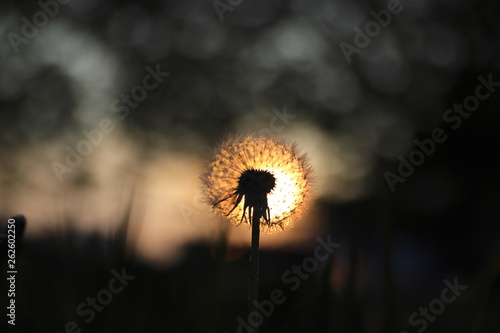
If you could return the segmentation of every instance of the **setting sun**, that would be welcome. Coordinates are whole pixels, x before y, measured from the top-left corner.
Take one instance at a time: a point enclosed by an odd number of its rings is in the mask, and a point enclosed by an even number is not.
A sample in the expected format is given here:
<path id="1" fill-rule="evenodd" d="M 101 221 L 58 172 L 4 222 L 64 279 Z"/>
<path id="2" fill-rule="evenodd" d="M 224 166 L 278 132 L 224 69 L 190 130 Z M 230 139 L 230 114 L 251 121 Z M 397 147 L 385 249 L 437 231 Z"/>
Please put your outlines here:
<path id="1" fill-rule="evenodd" d="M 267 210 L 262 215 L 260 222 L 263 231 L 268 233 L 291 228 L 293 219 L 298 217 L 304 209 L 311 186 L 311 171 L 305 155 L 301 154 L 296 146 L 275 138 L 250 136 L 229 138 L 218 148 L 208 166 L 208 171 L 202 177 L 207 195 L 208 201 L 217 211 L 226 216 L 237 225 L 244 223 L 250 224 L 251 220 L 244 210 L 249 206 L 247 201 L 252 200 L 252 191 L 245 195 L 238 190 L 242 183 L 242 176 L 250 171 L 266 173 L 272 178 L 270 186 L 264 198 L 254 200 Z"/>

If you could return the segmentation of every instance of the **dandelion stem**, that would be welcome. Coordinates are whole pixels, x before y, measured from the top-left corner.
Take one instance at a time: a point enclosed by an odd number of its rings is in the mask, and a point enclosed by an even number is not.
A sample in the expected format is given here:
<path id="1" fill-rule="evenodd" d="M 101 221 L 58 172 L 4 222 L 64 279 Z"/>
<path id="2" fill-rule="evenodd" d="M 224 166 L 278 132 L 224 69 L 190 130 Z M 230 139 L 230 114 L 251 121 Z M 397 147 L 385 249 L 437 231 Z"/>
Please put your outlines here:
<path id="1" fill-rule="evenodd" d="M 252 234 L 250 264 L 249 294 L 248 305 L 248 310 L 250 315 L 253 311 L 257 311 L 258 292 L 259 278 L 259 249 L 260 227 L 260 221 L 261 215 L 259 210 L 254 210 L 254 213 L 252 217 Z M 254 327 L 254 333 L 258 333 L 258 327 Z"/>

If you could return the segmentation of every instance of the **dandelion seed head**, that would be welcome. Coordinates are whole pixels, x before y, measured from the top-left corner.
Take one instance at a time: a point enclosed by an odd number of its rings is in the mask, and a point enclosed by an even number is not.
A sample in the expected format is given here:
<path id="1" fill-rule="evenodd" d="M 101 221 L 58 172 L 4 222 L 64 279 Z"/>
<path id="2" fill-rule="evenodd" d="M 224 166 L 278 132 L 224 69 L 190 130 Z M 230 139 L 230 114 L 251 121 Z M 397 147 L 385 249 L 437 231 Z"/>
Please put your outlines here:
<path id="1" fill-rule="evenodd" d="M 262 232 L 268 233 L 293 227 L 293 220 L 299 217 L 304 209 L 309 198 L 311 187 L 311 170 L 305 154 L 301 154 L 297 146 L 274 137 L 260 136 L 251 135 L 246 137 L 240 136 L 231 137 L 224 141 L 214 152 L 206 167 L 206 171 L 201 177 L 207 202 L 218 212 L 226 217 L 233 223 L 237 225 L 244 223 L 251 224 L 251 215 L 257 213 L 261 214 L 260 225 Z"/>

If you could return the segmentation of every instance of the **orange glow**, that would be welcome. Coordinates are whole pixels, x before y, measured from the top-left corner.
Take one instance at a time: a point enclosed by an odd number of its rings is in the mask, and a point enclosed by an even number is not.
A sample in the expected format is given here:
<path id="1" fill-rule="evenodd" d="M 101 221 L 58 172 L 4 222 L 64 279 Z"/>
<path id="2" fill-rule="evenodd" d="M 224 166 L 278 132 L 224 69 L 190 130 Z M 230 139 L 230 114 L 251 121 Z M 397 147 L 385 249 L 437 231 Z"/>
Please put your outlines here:
<path id="1" fill-rule="evenodd" d="M 311 186 L 311 171 L 305 155 L 301 154 L 295 145 L 290 145 L 283 141 L 275 138 L 250 136 L 229 138 L 218 149 L 209 163 L 207 173 L 202 176 L 208 201 L 218 212 L 227 217 L 233 223 L 237 225 L 244 223 L 251 224 L 248 220 L 242 219 L 244 208 L 243 200 L 234 208 L 237 199 L 234 194 L 238 186 L 238 181 L 242 173 L 247 170 L 260 170 L 270 172 L 275 177 L 275 186 L 267 196 L 268 204 L 270 211 L 269 223 L 261 219 L 261 227 L 263 232 L 268 233 L 280 230 L 284 230 L 292 227 L 294 219 L 299 217 L 306 205 Z M 230 199 L 220 201 L 225 198 Z"/>

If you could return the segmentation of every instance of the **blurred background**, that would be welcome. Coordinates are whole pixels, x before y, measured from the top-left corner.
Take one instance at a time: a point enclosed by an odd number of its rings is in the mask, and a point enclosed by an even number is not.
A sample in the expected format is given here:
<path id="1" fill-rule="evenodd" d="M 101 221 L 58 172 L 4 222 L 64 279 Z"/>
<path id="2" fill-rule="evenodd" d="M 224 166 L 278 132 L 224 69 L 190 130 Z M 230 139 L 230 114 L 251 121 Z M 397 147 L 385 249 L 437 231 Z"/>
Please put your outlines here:
<path id="1" fill-rule="evenodd" d="M 236 318 L 247 318 L 246 302 L 250 231 L 244 227 L 227 227 L 226 263 L 214 255 L 223 224 L 202 201 L 199 176 L 212 148 L 230 133 L 274 134 L 295 141 L 308 155 L 315 171 L 316 185 L 309 209 L 293 229 L 261 237 L 261 298 L 266 300 L 273 289 L 283 290 L 287 300 L 265 319 L 260 332 L 500 332 L 500 230 L 499 193 L 500 93 L 500 42 L 499 3 L 494 1 L 360 1 L 260 1 L 123 1 L 1 1 L 0 14 L 0 226 L 5 230 L 8 218 L 21 213 L 28 219 L 23 239 L 18 231 L 17 254 L 16 332 L 70 332 L 65 325 L 72 320 L 84 332 L 247 332 Z M 413 140 L 427 140 L 438 127 L 448 136 L 403 182 L 388 183 L 386 171 L 398 175 L 399 162 L 417 148 Z M 292 292 L 282 275 L 314 254 L 318 236 L 342 245 Z M 122 268 L 136 277 L 88 323 L 75 309 L 89 297 L 95 297 Z M 410 316 L 440 297 L 446 281 L 456 280 L 467 288 L 432 319 L 411 323 Z M 491 92 L 470 114 L 455 113 L 453 121 L 443 118 L 447 111 L 476 93 L 477 86 L 492 81 L 481 93 Z M 384 14 L 391 16 L 382 24 L 367 24 Z M 7 275 L 6 256 L 2 246 L 2 276 Z M 2 277 L 2 296 L 9 287 Z"/>

